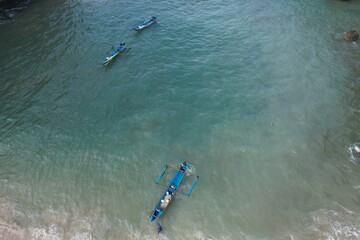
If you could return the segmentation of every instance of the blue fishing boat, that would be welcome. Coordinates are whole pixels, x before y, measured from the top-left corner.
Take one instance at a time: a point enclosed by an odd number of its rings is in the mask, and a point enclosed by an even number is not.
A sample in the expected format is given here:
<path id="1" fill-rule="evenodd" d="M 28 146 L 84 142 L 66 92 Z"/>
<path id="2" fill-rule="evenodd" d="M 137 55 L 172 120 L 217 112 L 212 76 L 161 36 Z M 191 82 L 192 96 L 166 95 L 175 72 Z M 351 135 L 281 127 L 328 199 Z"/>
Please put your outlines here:
<path id="1" fill-rule="evenodd" d="M 156 205 L 152 213 L 150 218 L 150 222 L 152 222 L 161 217 L 165 210 L 170 204 L 174 197 L 184 177 L 187 173 L 189 164 L 185 162 L 183 162 L 177 170 L 177 171 L 175 175 L 170 183 L 162 195 L 160 199 Z M 196 178 L 186 195 L 189 196 L 194 188 L 196 183 L 198 182 L 199 176 L 196 176 Z M 165 173 L 168 168 L 167 164 L 161 175 L 157 180 L 155 183 L 160 184 L 161 179 Z"/>
<path id="2" fill-rule="evenodd" d="M 140 26 L 133 27 L 133 30 L 138 31 L 140 31 L 146 28 L 147 28 L 156 22 L 156 18 L 155 16 L 151 16 L 149 19 L 144 21 L 143 24 L 139 25 Z"/>
<path id="3" fill-rule="evenodd" d="M 120 53 L 125 50 L 126 44 L 127 43 L 120 43 L 119 47 L 118 47 L 106 57 L 106 58 L 102 60 L 102 62 L 105 66 L 107 64 L 112 60 Z"/>

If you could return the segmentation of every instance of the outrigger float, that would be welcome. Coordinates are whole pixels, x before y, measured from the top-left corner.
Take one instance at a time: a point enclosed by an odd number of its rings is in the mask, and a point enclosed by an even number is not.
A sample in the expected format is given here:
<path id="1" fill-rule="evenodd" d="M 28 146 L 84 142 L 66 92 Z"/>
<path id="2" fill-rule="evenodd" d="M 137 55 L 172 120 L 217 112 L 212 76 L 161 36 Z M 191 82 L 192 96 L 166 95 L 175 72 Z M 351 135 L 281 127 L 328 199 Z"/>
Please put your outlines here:
<path id="1" fill-rule="evenodd" d="M 159 219 L 165 210 L 169 205 L 173 199 L 184 177 L 187 173 L 188 169 L 188 164 L 184 161 L 180 166 L 175 175 L 158 202 L 155 207 L 152 213 L 150 218 L 150 222 L 157 220 L 155 219 Z M 199 179 L 199 176 L 196 176 L 196 178 L 193 183 L 189 190 L 186 194 L 189 197 L 191 193 Z M 165 168 L 155 183 L 160 185 L 160 182 L 165 173 L 169 166 L 167 164 Z"/>

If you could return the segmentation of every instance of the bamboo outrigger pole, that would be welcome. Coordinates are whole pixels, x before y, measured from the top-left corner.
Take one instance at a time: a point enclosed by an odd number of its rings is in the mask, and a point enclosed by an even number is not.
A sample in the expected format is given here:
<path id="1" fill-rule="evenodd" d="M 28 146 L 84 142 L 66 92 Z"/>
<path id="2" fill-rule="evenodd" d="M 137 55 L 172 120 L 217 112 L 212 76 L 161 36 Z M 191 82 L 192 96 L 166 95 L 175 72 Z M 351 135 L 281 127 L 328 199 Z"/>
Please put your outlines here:
<path id="1" fill-rule="evenodd" d="M 162 173 L 155 183 L 158 184 L 160 183 L 158 182 L 160 182 L 168 167 L 168 166 L 167 164 Z"/>
<path id="2" fill-rule="evenodd" d="M 189 196 L 190 196 L 190 195 L 192 191 L 199 179 L 199 176 L 197 176 L 194 182 L 189 190 L 186 195 Z"/>

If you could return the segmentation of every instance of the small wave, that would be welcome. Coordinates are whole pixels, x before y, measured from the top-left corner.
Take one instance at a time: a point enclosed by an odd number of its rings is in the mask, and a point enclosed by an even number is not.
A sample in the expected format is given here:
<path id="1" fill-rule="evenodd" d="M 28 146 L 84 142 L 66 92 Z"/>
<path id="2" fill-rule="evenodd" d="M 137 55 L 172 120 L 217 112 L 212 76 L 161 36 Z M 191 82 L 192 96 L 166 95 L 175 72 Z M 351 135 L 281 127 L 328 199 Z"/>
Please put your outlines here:
<path id="1" fill-rule="evenodd" d="M 311 219 L 308 226 L 303 230 L 295 234 L 290 234 L 287 236 L 291 239 L 345 239 L 360 239 L 360 216 L 359 214 L 349 210 L 337 203 L 333 203 L 331 207 L 312 212 L 310 214 Z"/>
<path id="2" fill-rule="evenodd" d="M 212 240 L 217 239 L 222 240 L 235 239 L 229 235 L 211 236 L 205 232 L 195 229 L 187 229 L 185 232 L 171 224 L 163 224 L 164 231 L 158 235 L 156 229 L 156 224 L 151 224 L 148 220 L 147 214 L 141 214 L 141 219 L 139 224 L 130 223 L 128 220 L 119 218 L 111 220 L 105 215 L 103 209 L 98 207 L 89 207 L 85 208 L 74 205 L 68 209 L 61 208 L 56 210 L 51 208 L 37 213 L 26 214 L 16 207 L 16 204 L 7 199 L 0 198 L 0 239 L 44 240 L 59 240 L 63 239 L 78 240 L 108 239 L 137 240 L 147 239 L 148 240 L 188 239 L 199 240 Z M 241 239 L 246 239 L 243 235 Z"/>
<path id="3" fill-rule="evenodd" d="M 187 170 L 186 173 L 188 175 L 195 175 L 196 173 L 196 169 L 194 165 L 189 165 Z"/>
<path id="4" fill-rule="evenodd" d="M 357 142 L 353 144 L 348 148 L 348 151 L 350 154 L 352 161 L 356 162 L 359 161 L 360 157 L 360 143 L 358 142 Z"/>

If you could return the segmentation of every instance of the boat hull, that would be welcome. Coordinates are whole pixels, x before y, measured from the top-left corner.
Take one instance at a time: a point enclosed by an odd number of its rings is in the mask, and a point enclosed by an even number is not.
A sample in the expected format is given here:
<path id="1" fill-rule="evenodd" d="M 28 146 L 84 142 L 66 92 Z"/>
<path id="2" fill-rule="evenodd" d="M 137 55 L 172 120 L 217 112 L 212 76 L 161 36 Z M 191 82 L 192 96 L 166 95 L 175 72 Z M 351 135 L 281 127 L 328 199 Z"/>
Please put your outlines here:
<path id="1" fill-rule="evenodd" d="M 158 219 L 159 219 L 166 209 L 170 204 L 175 195 L 177 190 L 181 183 L 185 175 L 185 173 L 187 169 L 186 165 L 185 165 L 177 171 L 175 175 L 165 191 L 162 195 L 160 199 L 157 203 L 152 213 L 150 218 L 150 222 L 152 222 Z"/>
<path id="2" fill-rule="evenodd" d="M 144 22 L 144 24 L 134 27 L 133 28 L 134 31 L 140 31 L 145 29 L 149 27 L 155 23 L 156 21 L 156 17 L 153 18 Z"/>
<path id="3" fill-rule="evenodd" d="M 120 44 L 120 45 L 116 50 L 111 53 L 110 54 L 109 56 L 102 61 L 103 65 L 107 65 L 110 62 L 118 55 L 125 50 L 126 44 L 125 42 L 124 44 Z"/>

